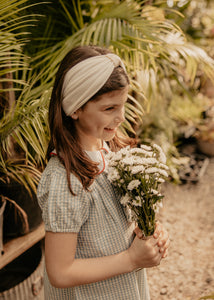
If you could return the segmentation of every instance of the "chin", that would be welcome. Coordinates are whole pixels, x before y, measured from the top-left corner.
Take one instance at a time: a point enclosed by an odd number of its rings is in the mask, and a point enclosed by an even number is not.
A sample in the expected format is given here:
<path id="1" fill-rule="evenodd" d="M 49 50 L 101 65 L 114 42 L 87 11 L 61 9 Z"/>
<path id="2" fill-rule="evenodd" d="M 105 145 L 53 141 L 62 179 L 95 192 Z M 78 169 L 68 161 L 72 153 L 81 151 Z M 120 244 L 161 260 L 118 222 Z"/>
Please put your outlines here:
<path id="1" fill-rule="evenodd" d="M 107 142 L 112 140 L 115 136 L 115 134 L 110 137 L 107 137 L 103 139 L 103 140 Z"/>

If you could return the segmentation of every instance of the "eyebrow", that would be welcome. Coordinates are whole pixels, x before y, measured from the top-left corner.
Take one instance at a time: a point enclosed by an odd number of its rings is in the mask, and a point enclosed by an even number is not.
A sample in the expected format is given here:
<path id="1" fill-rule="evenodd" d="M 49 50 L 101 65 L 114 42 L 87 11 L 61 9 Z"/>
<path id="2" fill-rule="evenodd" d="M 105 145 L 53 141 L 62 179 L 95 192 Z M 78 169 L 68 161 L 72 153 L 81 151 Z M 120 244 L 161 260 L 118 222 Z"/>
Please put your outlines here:
<path id="1" fill-rule="evenodd" d="M 123 103 L 111 102 L 113 103 L 101 104 L 101 107 L 105 107 L 114 106 L 119 106 Z M 125 102 L 122 104 L 125 105 L 126 101 L 127 103 L 128 97 Z"/>
<path id="2" fill-rule="evenodd" d="M 100 106 L 104 107 L 109 106 L 115 106 L 120 104 L 113 103 L 109 103 L 107 104 L 103 104 Z"/>
<path id="3" fill-rule="evenodd" d="M 112 107 L 116 107 L 120 105 L 118 104 L 113 103 L 109 104 L 101 105 L 102 110 L 104 108 Z"/>

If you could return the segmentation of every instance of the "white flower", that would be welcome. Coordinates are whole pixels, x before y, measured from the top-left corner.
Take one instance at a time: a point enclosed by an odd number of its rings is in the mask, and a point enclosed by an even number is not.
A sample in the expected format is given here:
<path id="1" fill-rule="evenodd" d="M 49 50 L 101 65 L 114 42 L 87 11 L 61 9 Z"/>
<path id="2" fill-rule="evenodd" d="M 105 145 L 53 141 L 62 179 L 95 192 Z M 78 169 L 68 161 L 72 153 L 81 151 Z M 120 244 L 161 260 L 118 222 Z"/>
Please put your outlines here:
<path id="1" fill-rule="evenodd" d="M 118 162 L 113 160 L 113 159 L 109 160 L 106 160 L 108 168 L 109 167 L 116 167 L 118 163 Z"/>
<path id="2" fill-rule="evenodd" d="M 145 173 L 150 174 L 154 173 L 158 173 L 160 169 L 159 169 L 155 167 L 150 167 L 152 168 L 147 168 L 145 171 Z"/>
<path id="3" fill-rule="evenodd" d="M 154 195 L 158 195 L 158 191 L 154 189 L 151 189 L 151 191 Z"/>
<path id="4" fill-rule="evenodd" d="M 159 169 L 159 174 L 165 177 L 168 177 L 168 173 L 164 170 Z"/>
<path id="5" fill-rule="evenodd" d="M 142 206 L 141 201 L 142 200 L 133 199 L 132 202 L 131 202 L 133 206 L 137 206 L 141 207 Z"/>
<path id="6" fill-rule="evenodd" d="M 128 207 L 126 207 L 126 211 L 125 211 L 127 218 L 128 216 L 128 221 L 132 222 L 135 221 L 137 222 L 138 217 L 137 216 L 133 210 Z"/>
<path id="7" fill-rule="evenodd" d="M 142 158 L 142 161 L 141 161 L 143 165 L 156 164 L 158 163 L 157 159 L 153 158 Z"/>
<path id="8" fill-rule="evenodd" d="M 126 157 L 121 160 L 121 164 L 126 165 L 133 165 L 134 163 L 134 158 L 132 157 Z"/>
<path id="9" fill-rule="evenodd" d="M 126 146 L 128 147 L 121 148 L 121 150 L 117 151 L 124 155 L 129 155 L 130 147 L 131 146 Z"/>
<path id="10" fill-rule="evenodd" d="M 154 150 L 155 148 L 158 152 L 160 162 L 164 164 L 166 163 L 166 157 L 161 147 L 156 144 L 153 144 Z"/>
<path id="11" fill-rule="evenodd" d="M 144 144 L 140 145 L 141 148 L 147 151 L 151 151 L 152 150 L 151 146 L 143 145 Z"/>
<path id="12" fill-rule="evenodd" d="M 134 220 L 136 217 L 135 218 L 133 212 L 127 205 L 124 210 L 125 212 L 126 217 L 128 221 L 129 222 L 135 221 Z"/>
<path id="13" fill-rule="evenodd" d="M 145 169 L 144 166 L 139 165 L 131 167 L 131 173 L 134 175 L 135 174 L 144 172 Z"/>
<path id="14" fill-rule="evenodd" d="M 141 193 L 142 198 L 145 194 L 142 190 Z M 141 198 L 141 201 L 144 202 L 144 200 L 145 199 Z"/>
<path id="15" fill-rule="evenodd" d="M 128 190 L 132 190 L 139 186 L 141 183 L 139 180 L 133 180 L 130 182 L 129 183 L 127 187 Z"/>
<path id="16" fill-rule="evenodd" d="M 162 178 L 158 178 L 157 181 L 160 183 L 164 183 L 166 181 Z"/>
<path id="17" fill-rule="evenodd" d="M 142 198 L 140 196 L 136 196 L 135 198 L 136 200 L 141 202 Z"/>
<path id="18" fill-rule="evenodd" d="M 161 164 L 160 162 L 159 167 L 166 170 L 169 170 L 169 167 L 166 165 L 162 163 Z"/>
<path id="19" fill-rule="evenodd" d="M 161 201 L 162 195 L 158 192 L 158 187 L 160 183 L 164 182 L 164 178 L 168 176 L 167 172 L 168 168 L 165 164 L 166 158 L 161 148 L 156 143 L 153 147 L 143 145 L 139 148 L 133 148 L 127 147 L 122 149 L 117 152 L 113 152 L 107 155 L 108 164 L 107 169 L 107 174 L 108 178 L 118 189 L 122 196 L 120 200 L 121 204 L 125 207 L 123 208 L 128 211 L 129 219 L 136 222 L 144 226 L 146 234 L 150 234 L 154 228 L 155 214 L 149 215 L 147 219 L 144 216 L 150 208 L 157 212 L 162 205 Z M 142 216 L 142 211 L 144 212 Z M 157 203 L 157 199 L 159 199 Z"/>
<path id="20" fill-rule="evenodd" d="M 159 212 L 159 207 L 155 204 L 154 203 L 153 208 L 154 212 L 157 213 Z"/>
<path id="21" fill-rule="evenodd" d="M 130 201 L 130 202 L 133 206 L 137 206 L 141 207 L 142 206 L 142 202 L 143 202 L 141 197 L 140 196 L 136 196 L 135 198 Z"/>
<path id="22" fill-rule="evenodd" d="M 159 168 L 153 167 L 154 168 L 149 168 L 145 170 L 145 173 L 150 174 L 156 173 L 156 175 L 158 174 L 164 176 L 164 177 L 168 177 L 168 173 L 164 170 Z"/>
<path id="23" fill-rule="evenodd" d="M 142 154 L 147 156 L 152 157 L 153 153 L 152 151 L 147 151 L 141 148 L 132 148 L 130 151 L 131 154 Z"/>
<path id="24" fill-rule="evenodd" d="M 162 152 L 161 151 L 159 158 L 160 162 L 164 164 L 166 163 L 166 157 L 164 153 Z"/>
<path id="25" fill-rule="evenodd" d="M 119 180 L 120 178 L 119 174 L 117 170 L 118 169 L 116 169 L 112 167 L 108 169 L 108 180 L 113 181 Z"/>
<path id="26" fill-rule="evenodd" d="M 149 157 L 155 156 L 153 155 L 155 154 L 151 151 L 146 151 L 142 149 L 144 154 Z"/>
<path id="27" fill-rule="evenodd" d="M 125 196 L 121 197 L 120 202 L 122 205 L 127 205 L 127 203 L 129 203 L 130 198 L 128 194 L 125 194 Z"/>
<path id="28" fill-rule="evenodd" d="M 155 213 L 158 213 L 160 208 L 164 207 L 163 206 L 163 205 L 162 201 L 160 201 L 158 202 L 153 205 L 153 210 L 154 208 Z"/>
<path id="29" fill-rule="evenodd" d="M 120 161 L 122 159 L 122 155 L 120 151 L 116 152 L 113 159 L 116 161 Z"/>
<path id="30" fill-rule="evenodd" d="M 133 156 L 133 163 L 136 165 L 143 165 L 143 160 L 144 158 L 137 156 Z"/>

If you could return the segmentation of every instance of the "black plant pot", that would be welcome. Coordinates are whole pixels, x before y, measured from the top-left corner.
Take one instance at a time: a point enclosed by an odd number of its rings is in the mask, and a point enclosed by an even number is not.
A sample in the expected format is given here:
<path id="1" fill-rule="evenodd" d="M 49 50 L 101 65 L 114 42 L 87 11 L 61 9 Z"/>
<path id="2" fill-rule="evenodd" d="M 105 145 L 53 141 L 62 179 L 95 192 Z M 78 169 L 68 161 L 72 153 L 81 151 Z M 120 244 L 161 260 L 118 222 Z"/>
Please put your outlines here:
<path id="1" fill-rule="evenodd" d="M 0 257 L 3 253 L 3 220 L 4 212 L 6 203 L 4 200 L 4 203 L 1 199 L 0 202 Z"/>
<path id="2" fill-rule="evenodd" d="M 7 203 L 5 209 L 4 213 L 3 232 L 3 239 L 5 240 L 19 236 L 27 233 L 33 230 L 40 225 L 42 221 L 42 217 L 40 208 L 37 201 L 37 198 L 34 192 L 32 190 L 32 195 L 30 195 L 24 186 L 16 182 L 12 182 L 9 184 L 7 184 L 0 182 L 0 194 L 5 197 Z"/>
<path id="3" fill-rule="evenodd" d="M 42 252 L 41 241 L 33 246 L 10 263 L 0 270 L 0 299 L 23 299 L 21 300 L 37 299 L 36 295 L 42 292 L 43 284 L 43 256 Z M 38 299 L 44 299 L 39 297 Z M 19 296 L 22 295 L 22 297 Z"/>

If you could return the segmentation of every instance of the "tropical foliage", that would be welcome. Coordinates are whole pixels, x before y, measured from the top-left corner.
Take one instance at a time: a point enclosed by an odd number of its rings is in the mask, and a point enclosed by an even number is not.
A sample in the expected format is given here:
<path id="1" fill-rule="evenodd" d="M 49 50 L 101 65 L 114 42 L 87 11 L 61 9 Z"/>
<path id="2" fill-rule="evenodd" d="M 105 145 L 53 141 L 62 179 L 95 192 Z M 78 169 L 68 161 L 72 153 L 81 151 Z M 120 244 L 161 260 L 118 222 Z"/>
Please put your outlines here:
<path id="1" fill-rule="evenodd" d="M 0 49 L 1 69 L 0 85 L 1 89 L 1 101 L 0 138 L 1 142 L 0 153 L 0 180 L 7 183 L 13 180 L 20 182 L 29 190 L 29 186 L 35 190 L 35 184 L 38 180 L 40 176 L 39 167 L 44 161 L 45 157 L 47 133 L 44 129 L 44 125 L 46 122 L 46 109 L 50 92 L 42 89 L 35 85 L 38 79 L 42 76 L 33 74 L 29 67 L 28 60 L 30 59 L 23 53 L 23 47 L 27 40 L 27 28 L 35 21 L 36 14 L 26 15 L 19 14 L 23 11 L 22 5 L 28 1 L 26 0 L 19 1 L 11 0 L 9 1 L 0 1 L 1 27 L 0 25 L 1 37 Z M 20 36 L 20 29 L 22 33 Z"/>
<path id="2" fill-rule="evenodd" d="M 157 135 L 161 136 L 167 127 L 168 133 L 164 138 L 171 147 L 174 143 L 174 121 L 166 115 L 166 110 L 177 85 L 190 99 L 189 86 L 194 86 L 195 79 L 199 68 L 211 79 L 214 66 L 214 62 L 202 49 L 189 42 L 181 29 L 172 18 L 181 16 L 179 11 L 168 6 L 166 1 L 154 1 L 152 5 L 148 5 L 149 1 L 136 1 L 132 0 L 118 1 L 105 0 L 99 1 L 88 0 L 84 1 L 59 0 L 46 3 L 40 3 L 28 0 L 9 0 L 6 5 L 5 0 L 0 0 L 1 24 L 1 58 L 7 63 L 2 71 L 2 80 L 10 84 L 10 89 L 4 86 L 2 88 L 4 104 L 1 110 L 0 130 L 1 140 L 1 173 L 7 176 L 1 176 L 1 180 L 12 177 L 23 182 L 32 177 L 28 174 L 34 173 L 37 180 L 39 176 L 38 170 L 43 168 L 48 131 L 46 115 L 48 102 L 55 74 L 59 64 L 66 53 L 73 47 L 78 45 L 93 44 L 106 47 L 121 56 L 130 74 L 131 80 L 131 87 L 126 112 L 127 121 L 123 128 L 130 133 L 138 128 L 138 135 L 143 137 L 145 118 L 141 119 L 144 113 L 149 117 L 153 112 L 153 108 L 162 107 L 157 115 L 159 124 L 157 128 Z M 26 34 L 30 30 L 32 35 L 28 35 L 29 43 L 26 39 Z M 12 97 L 9 93 L 13 93 L 14 101 L 10 104 Z M 164 126 L 164 120 L 167 120 L 169 126 Z M 172 146 L 170 152 L 177 151 Z M 19 172 L 20 161 L 23 167 Z"/>

